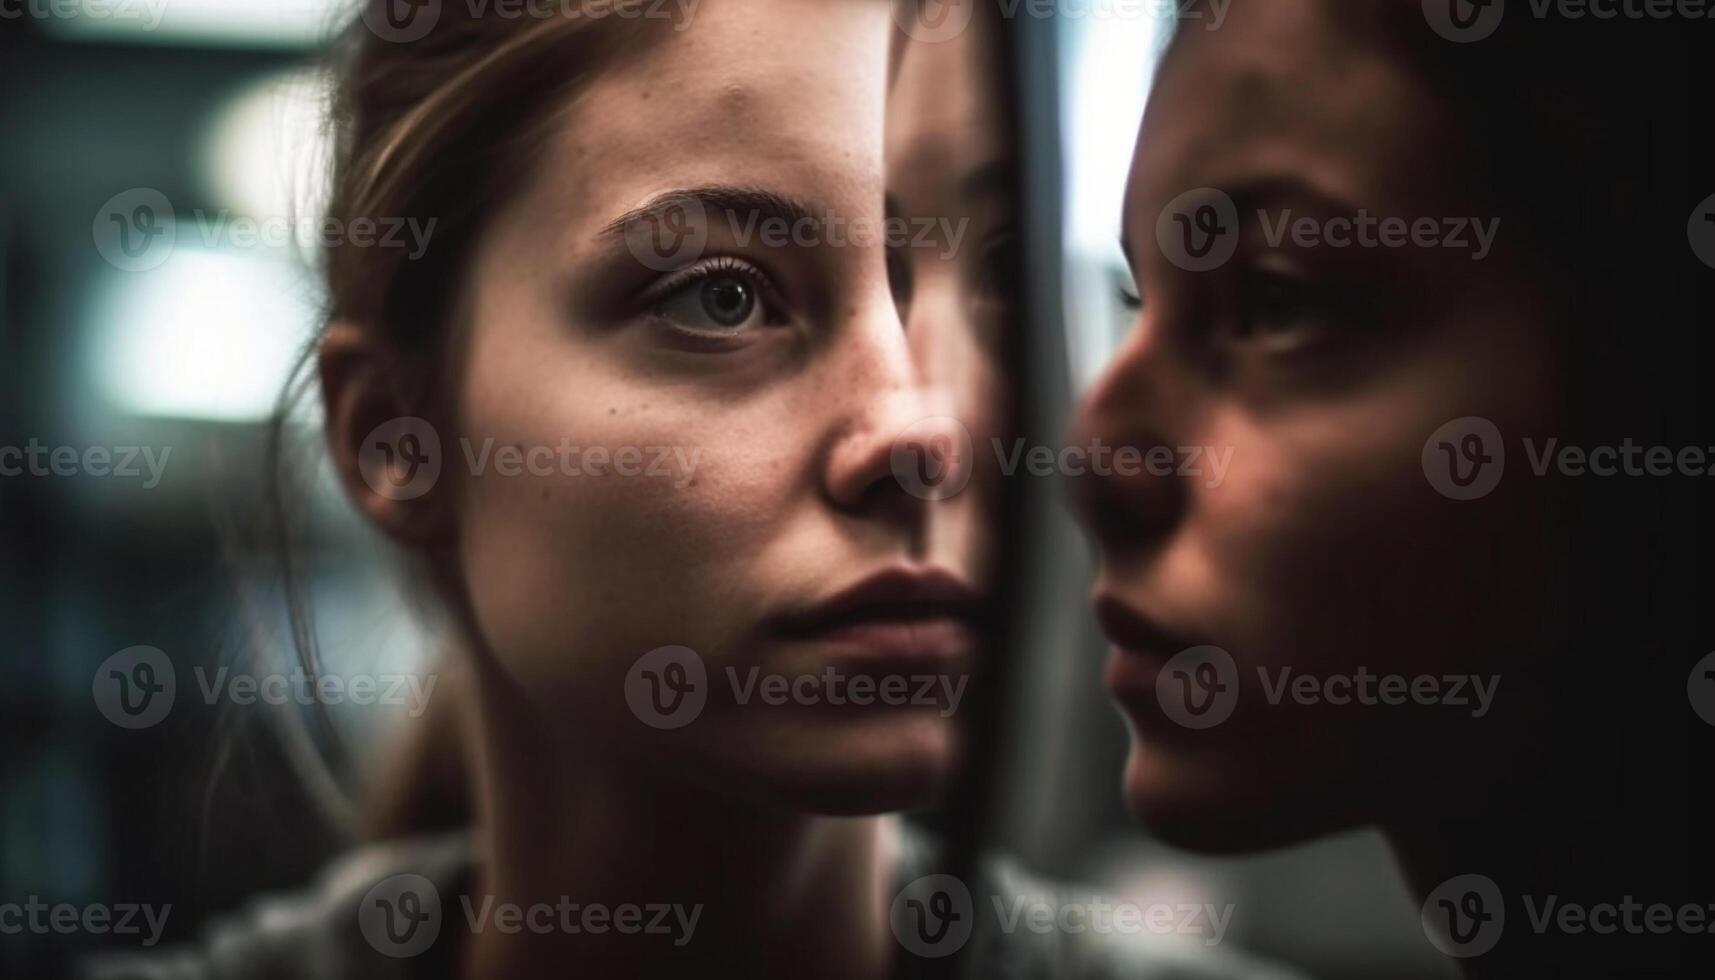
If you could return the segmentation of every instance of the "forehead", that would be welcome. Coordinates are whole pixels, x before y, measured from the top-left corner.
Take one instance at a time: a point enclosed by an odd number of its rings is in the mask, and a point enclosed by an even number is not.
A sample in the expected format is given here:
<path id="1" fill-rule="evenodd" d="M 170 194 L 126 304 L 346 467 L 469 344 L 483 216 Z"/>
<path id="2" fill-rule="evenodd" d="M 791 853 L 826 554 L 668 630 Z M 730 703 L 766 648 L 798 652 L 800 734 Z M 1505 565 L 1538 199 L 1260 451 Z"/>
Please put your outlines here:
<path id="1" fill-rule="evenodd" d="M 662 193 L 686 187 L 716 184 L 764 187 L 779 194 L 820 202 L 847 215 L 879 206 L 889 16 L 885 0 L 700 0 L 688 25 L 683 30 L 662 29 L 646 36 L 645 46 L 604 70 L 581 90 L 550 143 L 535 202 L 565 219 L 603 222 Z"/>
<path id="2" fill-rule="evenodd" d="M 1361 19 L 1340 8 L 1354 0 L 1236 0 L 1219 30 L 1209 31 L 1196 21 L 1186 23 L 1163 67 L 1141 130 L 1130 192 L 1158 202 L 1199 186 L 1231 187 L 1286 176 L 1362 206 L 1406 203 L 1434 193 L 1435 166 L 1451 148 L 1452 119 L 1434 93 L 1377 30 L 1362 25 L 1387 16 L 1412 17 L 1418 5 L 1385 0 L 1362 0 L 1382 5 Z"/>
<path id="3" fill-rule="evenodd" d="M 1000 39 L 991 39 L 976 23 L 953 40 L 937 43 L 914 41 L 906 44 L 888 102 L 887 129 L 887 158 L 890 186 L 941 171 L 957 174 L 1008 154 L 1005 88 L 994 46 Z"/>

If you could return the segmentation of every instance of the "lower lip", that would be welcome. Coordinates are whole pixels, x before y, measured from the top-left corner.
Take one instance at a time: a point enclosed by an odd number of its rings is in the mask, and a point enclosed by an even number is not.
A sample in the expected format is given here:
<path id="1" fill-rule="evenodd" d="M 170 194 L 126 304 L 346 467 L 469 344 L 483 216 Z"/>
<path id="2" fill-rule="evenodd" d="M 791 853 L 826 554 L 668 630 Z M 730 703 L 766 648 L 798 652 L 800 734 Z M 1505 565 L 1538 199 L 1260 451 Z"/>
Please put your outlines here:
<path id="1" fill-rule="evenodd" d="M 803 635 L 800 639 L 832 651 L 837 658 L 859 663 L 877 661 L 893 662 L 901 660 L 931 662 L 941 666 L 968 657 L 975 651 L 976 633 L 970 623 L 953 616 L 906 620 L 873 620 L 845 624 Z"/>
<path id="2" fill-rule="evenodd" d="M 1167 661 L 1151 653 L 1136 651 L 1116 647 L 1111 650 L 1105 670 L 1105 684 L 1110 693 L 1117 699 L 1124 701 L 1154 698 L 1157 677 Z"/>

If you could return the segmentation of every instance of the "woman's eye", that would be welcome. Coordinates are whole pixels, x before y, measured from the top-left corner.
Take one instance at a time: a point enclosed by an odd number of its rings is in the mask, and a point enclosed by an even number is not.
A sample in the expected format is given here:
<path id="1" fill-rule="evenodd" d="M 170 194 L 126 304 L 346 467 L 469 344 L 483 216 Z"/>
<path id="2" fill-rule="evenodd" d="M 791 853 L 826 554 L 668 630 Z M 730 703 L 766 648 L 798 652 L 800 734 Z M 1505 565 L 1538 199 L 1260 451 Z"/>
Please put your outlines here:
<path id="1" fill-rule="evenodd" d="M 1234 334 L 1239 341 L 1257 343 L 1272 351 L 1283 352 L 1303 348 L 1325 338 L 1337 320 L 1335 305 L 1315 286 L 1277 274 L 1259 270 L 1247 271 L 1241 286 L 1239 322 Z"/>
<path id="2" fill-rule="evenodd" d="M 705 278 L 682 286 L 657 306 L 657 314 L 685 327 L 716 332 L 732 332 L 744 327 L 762 310 L 753 286 L 734 277 L 719 276 Z"/>
<path id="3" fill-rule="evenodd" d="M 1116 273 L 1115 294 L 1122 308 L 1133 313 L 1140 312 L 1144 304 L 1141 292 L 1135 280 L 1128 267 L 1120 266 Z"/>
<path id="4" fill-rule="evenodd" d="M 980 254 L 976 283 L 977 295 L 983 301 L 1010 311 L 1018 309 L 1022 305 L 1021 282 L 1023 256 L 1019 238 L 1014 230 L 1007 229 L 990 235 Z"/>
<path id="5" fill-rule="evenodd" d="M 652 304 L 652 314 L 680 330 L 702 336 L 737 334 L 768 323 L 772 313 L 765 298 L 766 283 L 760 273 L 724 263 L 716 268 L 691 268 L 663 285 L 657 291 L 661 298 Z"/>

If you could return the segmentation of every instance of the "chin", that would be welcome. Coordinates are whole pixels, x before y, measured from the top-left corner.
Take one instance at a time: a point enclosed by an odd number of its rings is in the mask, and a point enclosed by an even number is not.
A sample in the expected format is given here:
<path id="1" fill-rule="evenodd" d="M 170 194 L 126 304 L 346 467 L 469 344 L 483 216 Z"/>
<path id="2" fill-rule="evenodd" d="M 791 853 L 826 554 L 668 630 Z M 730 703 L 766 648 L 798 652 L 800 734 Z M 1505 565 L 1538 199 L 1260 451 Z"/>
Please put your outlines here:
<path id="1" fill-rule="evenodd" d="M 1362 819 L 1337 803 L 1333 788 L 1294 771 L 1280 759 L 1252 758 L 1223 752 L 1219 757 L 1167 750 L 1134 739 L 1123 779 L 1123 797 L 1129 813 L 1156 838 L 1174 847 L 1199 854 L 1222 855 L 1244 854 L 1303 842 L 1362 824 Z"/>
<path id="2" fill-rule="evenodd" d="M 958 733 L 953 721 L 932 716 L 879 713 L 858 723 L 807 723 L 761 733 L 758 741 L 767 747 L 735 764 L 744 768 L 733 776 L 746 794 L 780 807 L 825 816 L 868 816 L 932 806 L 942 798 L 957 770 L 961 755 Z"/>

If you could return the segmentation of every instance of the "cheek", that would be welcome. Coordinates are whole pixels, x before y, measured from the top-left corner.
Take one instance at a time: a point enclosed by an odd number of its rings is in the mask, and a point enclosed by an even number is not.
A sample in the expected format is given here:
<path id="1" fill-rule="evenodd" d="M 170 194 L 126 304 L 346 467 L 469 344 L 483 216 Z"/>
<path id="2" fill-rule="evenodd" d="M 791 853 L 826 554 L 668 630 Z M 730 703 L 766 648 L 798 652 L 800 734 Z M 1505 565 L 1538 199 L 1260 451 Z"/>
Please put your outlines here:
<path id="1" fill-rule="evenodd" d="M 772 537 L 778 509 L 752 506 L 754 500 L 786 500 L 786 468 L 777 461 L 755 457 L 743 427 L 725 418 L 716 426 L 707 408 L 660 389 L 611 385 L 589 374 L 534 388 L 512 375 L 507 385 L 486 386 L 483 374 L 474 371 L 463 416 L 469 453 L 460 459 L 460 553 L 481 643 L 522 682 L 536 681 L 556 699 L 578 696 L 568 685 L 602 691 L 614 687 L 635 657 L 663 645 L 686 645 L 706 654 L 725 647 L 754 616 L 754 597 L 741 576 L 743 559 Z M 495 463 L 506 446 L 537 448 L 536 470 L 506 476 Z M 481 475 L 469 472 L 490 438 L 489 464 Z M 631 474 L 617 471 L 623 458 Z"/>
<path id="2" fill-rule="evenodd" d="M 1220 488 L 1197 487 L 1182 562 L 1217 635 L 1231 636 L 1239 660 L 1342 672 L 1361 667 L 1411 673 L 1479 667 L 1508 652 L 1535 619 L 1521 579 L 1544 552 L 1544 488 L 1536 481 L 1511 481 L 1486 500 L 1451 501 L 1436 492 L 1423 471 L 1423 443 L 1439 426 L 1460 413 L 1447 382 L 1437 384 L 1434 376 L 1378 387 L 1369 396 L 1340 404 L 1301 408 L 1263 421 L 1232 414 L 1215 422 L 1209 444 L 1234 447 L 1229 474 Z M 1532 411 L 1533 395 L 1518 401 L 1505 385 L 1503 397 L 1482 402 L 1505 429 Z"/>

